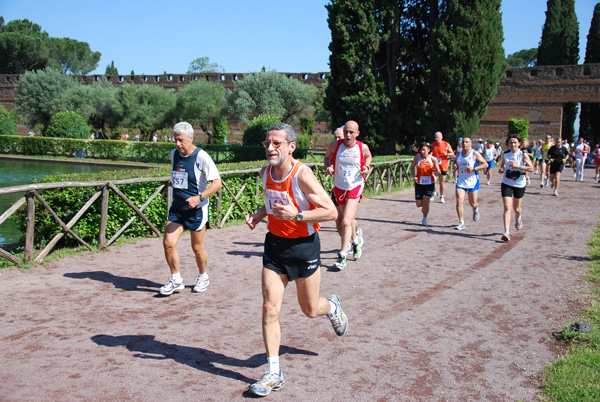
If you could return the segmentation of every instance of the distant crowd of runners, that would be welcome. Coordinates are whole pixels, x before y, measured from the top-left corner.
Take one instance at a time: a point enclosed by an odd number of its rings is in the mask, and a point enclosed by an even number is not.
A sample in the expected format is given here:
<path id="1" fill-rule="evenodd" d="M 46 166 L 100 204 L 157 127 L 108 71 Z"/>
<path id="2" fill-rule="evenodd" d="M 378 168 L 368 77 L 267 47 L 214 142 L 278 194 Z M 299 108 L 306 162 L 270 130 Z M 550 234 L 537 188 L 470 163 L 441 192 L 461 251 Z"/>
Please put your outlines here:
<path id="1" fill-rule="evenodd" d="M 423 142 L 415 149 L 416 153 L 410 167 L 415 183 L 415 196 L 416 206 L 422 210 L 422 224 L 428 227 L 429 204 L 439 195 L 440 204 L 445 202 L 444 194 L 445 182 L 449 172 L 449 160 L 453 160 L 453 169 L 458 220 L 456 230 L 466 230 L 463 208 L 464 199 L 466 194 L 473 213 L 473 221 L 477 222 L 480 218 L 477 197 L 480 184 L 479 171 L 483 171 L 486 178 L 486 185 L 491 185 L 493 168 L 498 164 L 498 173 L 502 175 L 501 194 L 504 209 L 503 213 L 504 229 L 501 241 L 510 242 L 511 211 L 514 210 L 516 231 L 523 228 L 522 214 L 522 202 L 527 186 L 531 184 L 531 177 L 540 174 L 540 188 L 551 187 L 554 196 L 559 196 L 560 177 L 565 167 L 570 164 L 573 170 L 573 177 L 579 182 L 583 181 L 586 165 L 593 164 L 595 168 L 594 182 L 600 182 L 600 164 L 599 145 L 595 146 L 593 151 L 584 138 L 579 138 L 576 143 L 571 144 L 559 137 L 554 140 L 550 134 L 531 145 L 527 138 L 522 139 L 517 135 L 510 135 L 505 142 L 503 151 L 501 143 L 490 141 L 485 142 L 480 138 L 476 146 L 470 137 L 460 138 L 455 154 L 449 142 L 443 141 L 442 132 L 436 132 L 434 143 Z M 439 194 L 435 192 L 436 181 L 439 183 Z"/>
<path id="2" fill-rule="evenodd" d="M 297 299 L 303 313 L 310 318 L 327 316 L 337 336 L 343 336 L 348 328 L 348 320 L 338 296 L 333 294 L 327 297 L 320 296 L 321 267 L 319 230 L 321 222 L 335 220 L 340 240 L 340 248 L 333 266 L 339 270 L 346 269 L 349 254 L 356 261 L 362 256 L 363 233 L 355 218 L 365 187 L 365 177 L 369 174 L 372 157 L 369 147 L 357 139 L 360 133 L 357 121 L 349 121 L 335 131 L 335 138 L 328 147 L 324 159 L 325 174 L 333 176 L 334 191 L 328 195 L 310 168 L 292 157 L 296 146 L 296 133 L 290 125 L 281 123 L 268 127 L 264 142 L 267 164 L 260 172 L 264 191 L 264 205 L 255 212 L 246 216 L 246 224 L 253 231 L 265 218 L 267 222 L 262 260 L 261 287 L 263 299 L 262 330 L 268 368 L 261 378 L 249 387 L 249 392 L 260 397 L 283 388 L 284 380 L 279 359 L 281 332 L 279 319 L 285 290 L 290 281 L 296 283 Z M 435 132 L 433 143 L 423 142 L 417 148 L 410 169 L 414 176 L 416 206 L 422 209 L 422 225 L 428 226 L 429 205 L 438 195 L 440 204 L 445 202 L 447 180 L 451 166 L 455 184 L 456 209 L 458 216 L 457 230 L 466 230 L 463 205 L 466 197 L 472 210 L 472 218 L 475 223 L 481 218 L 477 198 L 480 184 L 479 171 L 485 175 L 487 185 L 491 185 L 493 168 L 498 164 L 498 173 L 502 175 L 501 195 L 504 207 L 502 241 L 510 241 L 511 214 L 514 209 L 516 230 L 522 229 L 522 200 L 533 175 L 540 174 L 540 188 L 550 186 L 557 197 L 561 173 L 567 163 L 571 163 L 577 181 L 583 181 L 585 164 L 590 154 L 595 157 L 596 181 L 600 172 L 600 159 L 597 145 L 592 153 L 582 138 L 570 147 L 558 137 L 555 142 L 550 135 L 532 145 L 515 135 L 510 135 L 503 145 L 479 139 L 476 145 L 470 137 L 461 137 L 455 153 L 441 132 Z M 170 270 L 169 281 L 158 290 L 161 295 L 167 296 L 185 289 L 176 245 L 185 229 L 191 231 L 191 247 L 194 253 L 198 272 L 192 292 L 201 293 L 207 290 L 210 283 L 207 271 L 208 256 L 204 246 L 205 242 L 209 200 L 222 186 L 219 171 L 210 156 L 192 143 L 194 130 L 188 122 L 180 122 L 173 127 L 175 149 L 171 152 L 173 200 L 169 208 L 163 243 L 165 258 Z"/>

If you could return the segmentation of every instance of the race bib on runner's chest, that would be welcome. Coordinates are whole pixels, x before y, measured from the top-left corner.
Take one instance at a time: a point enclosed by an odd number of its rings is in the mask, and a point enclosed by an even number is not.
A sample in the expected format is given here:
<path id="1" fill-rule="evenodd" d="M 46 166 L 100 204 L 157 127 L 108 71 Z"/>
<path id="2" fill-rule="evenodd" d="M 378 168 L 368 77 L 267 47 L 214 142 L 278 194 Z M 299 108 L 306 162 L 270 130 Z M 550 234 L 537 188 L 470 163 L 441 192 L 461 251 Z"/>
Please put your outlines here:
<path id="1" fill-rule="evenodd" d="M 273 214 L 273 205 L 276 203 L 282 205 L 288 205 L 289 203 L 288 196 L 287 192 L 283 191 L 279 191 L 267 189 L 265 196 L 265 206 L 268 214 Z"/>
<path id="2" fill-rule="evenodd" d="M 420 183 L 418 184 L 427 185 L 428 185 L 432 183 L 432 177 L 430 176 L 421 176 L 420 179 Z"/>
<path id="3" fill-rule="evenodd" d="M 188 187 L 188 173 L 184 171 L 172 171 L 172 182 L 173 188 L 182 189 L 187 189 Z"/>

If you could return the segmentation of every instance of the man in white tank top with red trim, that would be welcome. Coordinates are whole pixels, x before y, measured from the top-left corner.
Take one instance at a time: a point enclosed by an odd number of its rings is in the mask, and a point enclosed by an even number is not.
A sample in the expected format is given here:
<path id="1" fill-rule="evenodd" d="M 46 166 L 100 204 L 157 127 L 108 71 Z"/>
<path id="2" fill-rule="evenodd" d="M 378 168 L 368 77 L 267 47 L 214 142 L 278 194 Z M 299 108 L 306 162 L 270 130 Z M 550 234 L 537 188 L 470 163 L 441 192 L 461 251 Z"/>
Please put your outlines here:
<path id="1" fill-rule="evenodd" d="M 250 386 L 249 392 L 259 396 L 265 396 L 271 392 L 280 390 L 285 383 L 279 364 L 279 351 L 281 340 L 281 332 L 279 317 L 285 289 L 290 281 L 296 281 L 298 302 L 304 314 L 310 318 L 327 315 L 337 335 L 342 336 L 347 331 L 348 320 L 342 309 L 338 296 L 332 295 L 327 298 L 319 296 L 321 275 L 320 266 L 320 242 L 318 234 L 319 222 L 335 220 L 337 216 L 337 211 L 332 201 L 309 167 L 294 159 L 292 155 L 296 147 L 296 135 L 294 129 L 287 124 L 280 123 L 269 127 L 264 145 L 269 166 L 262 168 L 259 174 L 265 186 L 265 203 L 256 213 L 246 216 L 246 224 L 253 230 L 263 219 L 268 217 L 267 232 L 264 245 L 262 279 L 263 308 L 262 319 L 263 340 L 265 345 L 268 364 L 268 369 L 258 381 Z"/>
<path id="2" fill-rule="evenodd" d="M 341 225 L 342 230 L 340 234 L 341 240 L 341 247 L 334 267 L 343 270 L 346 265 L 346 255 L 351 243 L 354 251 L 353 256 L 355 260 L 361 257 L 362 251 L 361 238 L 357 238 L 356 234 L 357 230 L 355 218 L 359 203 L 364 191 L 364 176 L 368 174 L 372 158 L 369 147 L 357 139 L 360 133 L 358 124 L 354 121 L 348 121 L 344 126 L 344 138 L 340 140 L 334 140 L 329 146 L 324 159 L 324 164 L 328 175 L 334 175 L 334 194 L 342 214 Z"/>

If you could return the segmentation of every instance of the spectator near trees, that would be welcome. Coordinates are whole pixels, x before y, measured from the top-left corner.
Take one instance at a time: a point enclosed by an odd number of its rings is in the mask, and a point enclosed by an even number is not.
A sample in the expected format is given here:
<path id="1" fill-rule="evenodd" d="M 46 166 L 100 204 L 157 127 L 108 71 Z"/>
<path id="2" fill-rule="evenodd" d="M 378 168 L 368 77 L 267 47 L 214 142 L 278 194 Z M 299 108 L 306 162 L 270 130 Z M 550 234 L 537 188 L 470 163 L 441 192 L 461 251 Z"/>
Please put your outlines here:
<path id="1" fill-rule="evenodd" d="M 575 11 L 575 0 L 548 0 L 547 5 L 546 19 L 542 31 L 542 35 L 538 51 L 538 56 L 537 65 L 541 66 L 548 65 L 576 65 L 579 59 L 579 25 Z M 574 124 L 577 114 L 577 105 L 573 103 L 567 103 L 563 105 L 562 136 L 572 141 L 574 137 Z"/>
<path id="2" fill-rule="evenodd" d="M 449 141 L 454 142 L 458 137 L 475 134 L 480 120 L 493 98 L 506 65 L 502 44 L 503 34 L 499 0 L 453 0 L 409 2 L 405 7 L 400 7 L 397 2 L 383 2 L 352 0 L 339 0 L 327 5 L 329 26 L 332 34 L 330 64 L 331 72 L 326 90 L 326 106 L 331 113 L 333 126 L 337 126 L 350 118 L 360 121 L 364 141 L 374 146 L 374 153 L 395 153 L 395 143 L 409 145 L 429 137 L 431 132 L 440 131 L 446 133 Z"/>

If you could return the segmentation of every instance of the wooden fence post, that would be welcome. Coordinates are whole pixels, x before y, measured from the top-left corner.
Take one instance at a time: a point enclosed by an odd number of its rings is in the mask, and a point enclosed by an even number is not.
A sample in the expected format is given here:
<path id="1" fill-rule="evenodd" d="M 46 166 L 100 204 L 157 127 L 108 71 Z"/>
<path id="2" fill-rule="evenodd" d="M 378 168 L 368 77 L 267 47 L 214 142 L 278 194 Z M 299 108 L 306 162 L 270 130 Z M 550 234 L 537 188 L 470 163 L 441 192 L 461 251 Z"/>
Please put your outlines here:
<path id="1" fill-rule="evenodd" d="M 27 205 L 27 221 L 25 243 L 24 257 L 24 261 L 31 261 L 33 256 L 34 242 L 35 211 L 35 200 L 33 191 L 28 191 L 26 195 Z"/>
<path id="2" fill-rule="evenodd" d="M 99 250 L 104 248 L 106 243 L 106 234 L 108 214 L 109 193 L 109 189 L 107 185 L 102 186 L 101 217 L 99 230 L 98 245 Z"/>

